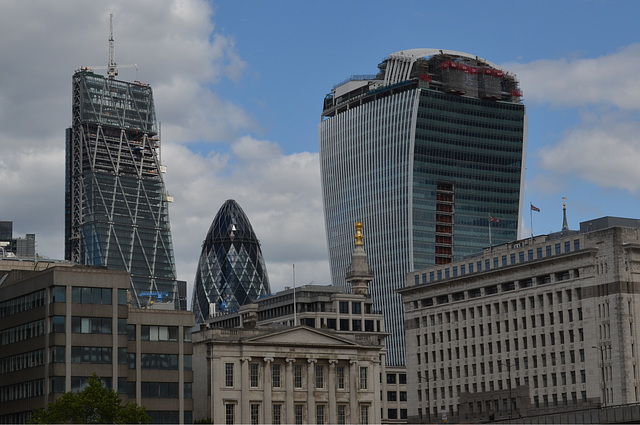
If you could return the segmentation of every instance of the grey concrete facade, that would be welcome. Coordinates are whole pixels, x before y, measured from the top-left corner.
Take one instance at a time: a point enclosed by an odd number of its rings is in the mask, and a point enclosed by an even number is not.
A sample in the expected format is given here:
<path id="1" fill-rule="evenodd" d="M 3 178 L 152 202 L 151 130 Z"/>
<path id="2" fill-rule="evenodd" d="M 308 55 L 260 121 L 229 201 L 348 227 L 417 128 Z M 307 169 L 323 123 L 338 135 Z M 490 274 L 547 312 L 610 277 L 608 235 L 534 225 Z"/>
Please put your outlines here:
<path id="1" fill-rule="evenodd" d="M 134 401 L 146 408 L 154 423 L 182 423 L 192 421 L 192 346 L 190 339 L 194 318 L 191 312 L 131 308 L 129 290 L 130 283 L 129 274 L 122 271 L 112 271 L 102 267 L 56 267 L 41 271 L 16 270 L 0 275 L 0 423 L 23 423 L 28 419 L 32 410 L 56 399 L 64 392 L 81 390 L 88 377 L 95 373 L 111 388 L 119 392 L 124 402 Z"/>

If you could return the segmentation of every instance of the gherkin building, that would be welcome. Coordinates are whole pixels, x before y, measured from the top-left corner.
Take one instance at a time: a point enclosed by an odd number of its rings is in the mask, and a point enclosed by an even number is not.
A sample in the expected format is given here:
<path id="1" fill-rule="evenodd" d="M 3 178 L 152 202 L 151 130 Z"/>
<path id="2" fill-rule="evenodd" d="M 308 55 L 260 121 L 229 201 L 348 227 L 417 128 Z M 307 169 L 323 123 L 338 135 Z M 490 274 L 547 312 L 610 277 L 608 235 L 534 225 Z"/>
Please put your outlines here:
<path id="1" fill-rule="evenodd" d="M 266 269 L 259 242 L 248 218 L 235 200 L 227 200 L 219 210 L 210 227 L 203 244 L 195 279 L 192 302 L 192 307 L 197 323 L 204 323 L 211 313 L 236 311 L 242 305 L 250 303 L 262 296 L 270 293 L 270 287 Z"/>

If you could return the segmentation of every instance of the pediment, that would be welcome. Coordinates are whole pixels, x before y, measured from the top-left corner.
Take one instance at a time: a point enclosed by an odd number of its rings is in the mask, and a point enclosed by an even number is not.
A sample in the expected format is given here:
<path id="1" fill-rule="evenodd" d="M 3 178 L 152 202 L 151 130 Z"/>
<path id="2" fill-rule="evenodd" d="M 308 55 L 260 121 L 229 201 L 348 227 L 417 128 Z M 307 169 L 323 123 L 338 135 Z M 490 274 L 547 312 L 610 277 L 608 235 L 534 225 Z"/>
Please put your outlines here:
<path id="1" fill-rule="evenodd" d="M 245 342 L 274 345 L 282 344 L 291 345 L 309 345 L 355 347 L 360 346 L 356 342 L 339 336 L 317 330 L 313 328 L 303 327 L 298 327 L 290 329 L 283 330 L 252 338 Z"/>

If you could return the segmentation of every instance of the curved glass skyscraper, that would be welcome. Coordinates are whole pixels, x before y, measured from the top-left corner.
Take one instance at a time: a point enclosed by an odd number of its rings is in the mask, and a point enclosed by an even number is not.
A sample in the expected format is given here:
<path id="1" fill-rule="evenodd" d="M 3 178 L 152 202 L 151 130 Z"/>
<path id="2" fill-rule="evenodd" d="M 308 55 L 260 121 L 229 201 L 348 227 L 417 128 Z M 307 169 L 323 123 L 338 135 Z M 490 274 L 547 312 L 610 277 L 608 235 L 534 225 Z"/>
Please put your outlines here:
<path id="1" fill-rule="evenodd" d="M 526 115 L 516 77 L 486 60 L 465 53 L 431 49 L 415 49 L 392 54 L 378 66 L 379 71 L 376 75 L 354 77 L 335 87 L 325 98 L 319 132 L 321 167 L 325 221 L 333 283 L 347 286 L 344 277 L 349 264 L 352 246 L 351 227 L 353 222 L 362 221 L 367 229 L 369 261 L 375 276 L 370 288 L 374 304 L 385 314 L 385 328 L 392 333 L 387 342 L 389 365 L 404 365 L 404 316 L 401 298 L 394 290 L 405 287 L 405 273 L 437 264 L 444 264 L 481 250 L 492 242 L 498 244 L 517 239 L 521 214 L 526 144 Z"/>
<path id="2" fill-rule="evenodd" d="M 259 242 L 247 217 L 236 201 L 227 200 L 216 215 L 210 227 L 203 244 L 194 285 L 192 307 L 197 323 L 202 323 L 208 318 L 210 313 L 224 311 L 235 311 L 242 305 L 252 302 L 261 296 L 270 294 L 270 285 Z"/>

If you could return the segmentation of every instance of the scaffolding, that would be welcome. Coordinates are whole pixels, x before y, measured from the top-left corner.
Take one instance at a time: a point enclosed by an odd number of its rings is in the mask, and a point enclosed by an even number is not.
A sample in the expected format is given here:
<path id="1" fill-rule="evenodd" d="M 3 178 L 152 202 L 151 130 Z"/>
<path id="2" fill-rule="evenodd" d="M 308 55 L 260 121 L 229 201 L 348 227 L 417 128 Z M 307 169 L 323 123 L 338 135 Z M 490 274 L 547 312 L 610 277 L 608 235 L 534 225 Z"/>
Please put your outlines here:
<path id="1" fill-rule="evenodd" d="M 168 213 L 168 200 L 162 176 L 163 168 L 159 161 L 160 144 L 151 87 L 140 83 L 130 83 L 106 78 L 81 68 L 73 77 L 72 127 L 67 131 L 66 214 L 66 259 L 82 264 L 106 266 L 113 269 L 124 270 L 130 273 L 133 302 L 136 307 L 143 307 L 151 302 L 150 293 L 166 292 L 170 301 L 177 304 L 176 277 Z"/>

